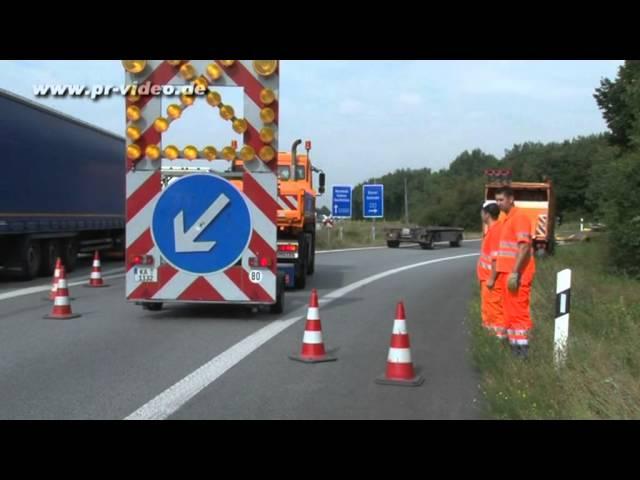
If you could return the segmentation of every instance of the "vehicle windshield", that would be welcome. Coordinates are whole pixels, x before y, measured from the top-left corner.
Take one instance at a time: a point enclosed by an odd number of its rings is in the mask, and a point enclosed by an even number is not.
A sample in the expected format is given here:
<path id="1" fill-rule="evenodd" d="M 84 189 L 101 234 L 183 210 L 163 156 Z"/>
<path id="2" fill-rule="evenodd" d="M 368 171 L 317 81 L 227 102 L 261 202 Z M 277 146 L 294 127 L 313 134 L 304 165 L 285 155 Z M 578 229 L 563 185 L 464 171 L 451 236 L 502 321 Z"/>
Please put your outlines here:
<path id="1" fill-rule="evenodd" d="M 287 181 L 291 179 L 290 167 L 286 165 L 278 166 L 278 177 L 280 180 Z M 305 179 L 305 165 L 298 165 L 296 168 L 296 180 L 301 180 Z"/>

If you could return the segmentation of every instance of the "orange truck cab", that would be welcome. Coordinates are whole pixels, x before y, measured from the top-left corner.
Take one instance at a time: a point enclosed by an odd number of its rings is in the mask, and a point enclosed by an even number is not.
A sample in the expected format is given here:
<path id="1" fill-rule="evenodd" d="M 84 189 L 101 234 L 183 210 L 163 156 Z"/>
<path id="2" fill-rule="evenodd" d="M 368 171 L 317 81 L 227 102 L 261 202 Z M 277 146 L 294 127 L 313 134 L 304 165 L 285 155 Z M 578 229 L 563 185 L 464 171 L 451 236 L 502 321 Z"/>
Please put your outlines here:
<path id="1" fill-rule="evenodd" d="M 556 208 L 555 195 L 552 181 L 548 179 L 543 182 L 511 182 L 511 170 L 493 169 L 485 172 L 488 178 L 488 182 L 485 186 L 485 200 L 494 200 L 496 190 L 502 186 L 508 185 L 513 189 L 515 198 L 515 206 L 521 209 L 531 219 L 533 244 L 536 255 L 541 256 L 552 253 L 554 248 Z"/>
<path id="2" fill-rule="evenodd" d="M 309 154 L 311 147 L 311 141 L 305 141 L 306 154 L 297 154 L 297 148 L 303 142 L 297 139 L 292 146 L 291 152 L 279 152 L 277 161 L 278 190 L 279 194 L 278 201 L 280 208 L 277 215 L 278 235 L 278 269 L 285 272 L 286 285 L 289 287 L 304 288 L 306 284 L 306 277 L 313 274 L 315 269 L 316 219 L 316 197 L 323 194 L 325 189 L 325 173 L 313 166 Z M 318 191 L 314 187 L 313 173 L 319 173 Z"/>

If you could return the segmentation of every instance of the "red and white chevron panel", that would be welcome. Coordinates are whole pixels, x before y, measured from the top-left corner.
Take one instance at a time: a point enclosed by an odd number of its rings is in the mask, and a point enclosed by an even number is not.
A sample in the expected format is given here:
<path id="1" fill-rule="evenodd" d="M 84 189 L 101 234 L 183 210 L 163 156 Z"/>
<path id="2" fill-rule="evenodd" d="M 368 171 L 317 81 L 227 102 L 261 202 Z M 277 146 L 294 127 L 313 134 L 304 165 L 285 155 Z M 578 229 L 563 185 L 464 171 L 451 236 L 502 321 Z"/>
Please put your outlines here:
<path id="1" fill-rule="evenodd" d="M 278 196 L 278 202 L 280 209 L 297 210 L 298 208 L 298 195 L 282 195 L 282 194 Z"/>
<path id="2" fill-rule="evenodd" d="M 276 298 L 277 252 L 277 231 L 278 187 L 275 172 L 275 160 L 265 165 L 261 160 L 254 161 L 250 172 L 248 168 L 243 172 L 243 193 L 250 210 L 252 222 L 252 234 L 248 248 L 243 254 L 239 265 L 230 267 L 226 271 L 204 276 L 181 271 L 163 261 L 162 256 L 152 239 L 151 226 L 154 208 L 162 189 L 161 160 L 150 160 L 144 157 L 134 163 L 127 159 L 126 196 L 126 237 L 127 257 L 126 296 L 131 301 L 158 300 L 156 301 L 273 303 Z M 204 74 L 208 65 L 217 62 L 224 74 L 215 82 L 210 82 L 210 86 L 241 86 L 245 91 L 244 116 L 250 126 L 244 135 L 244 143 L 253 147 L 257 154 L 265 144 L 259 138 L 259 131 L 264 125 L 260 117 L 260 110 L 265 106 L 259 101 L 262 88 L 271 88 L 278 95 L 278 72 L 269 77 L 261 77 L 253 72 L 252 61 L 237 61 L 229 68 L 214 60 L 190 61 L 200 76 Z M 127 124 L 138 126 L 143 134 L 136 142 L 127 139 L 127 145 L 135 143 L 144 151 L 147 145 L 156 145 L 162 150 L 162 135 L 153 129 L 153 122 L 159 117 L 163 117 L 161 96 L 142 96 L 137 102 L 126 105 L 137 105 L 141 112 L 141 119 Z M 182 85 L 186 83 L 178 74 L 180 65 L 172 66 L 166 61 L 150 60 L 142 74 L 126 74 L 127 84 L 137 83 L 141 85 L 148 81 L 153 85 Z M 158 272 L 157 282 L 135 282 L 132 260 L 137 255 L 152 255 Z M 252 256 L 270 259 L 270 268 L 261 268 L 262 280 L 259 284 L 251 283 L 249 260 Z M 277 153 L 277 124 L 278 106 L 277 100 L 268 106 L 276 113 L 276 120 L 268 126 L 274 130 L 274 141 L 270 144 Z M 202 98 L 195 101 L 206 101 Z"/>

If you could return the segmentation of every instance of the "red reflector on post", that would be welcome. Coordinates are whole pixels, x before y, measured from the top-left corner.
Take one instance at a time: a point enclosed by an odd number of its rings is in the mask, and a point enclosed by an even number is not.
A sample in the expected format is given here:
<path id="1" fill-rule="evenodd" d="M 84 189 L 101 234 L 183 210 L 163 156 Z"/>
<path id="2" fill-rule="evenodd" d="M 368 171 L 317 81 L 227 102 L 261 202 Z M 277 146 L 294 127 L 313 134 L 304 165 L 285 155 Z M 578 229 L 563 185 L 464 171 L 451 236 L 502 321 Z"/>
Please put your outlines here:
<path id="1" fill-rule="evenodd" d="M 259 267 L 266 268 L 271 267 L 272 262 L 270 258 L 266 257 L 250 257 L 248 262 L 250 267 Z"/>
<path id="2" fill-rule="evenodd" d="M 261 257 L 259 260 L 260 266 L 263 267 L 270 267 L 271 265 L 271 259 L 270 259 L 266 257 Z"/>
<path id="3" fill-rule="evenodd" d="M 131 264 L 135 266 L 136 265 L 153 265 L 154 261 L 154 260 L 153 256 L 149 255 L 135 255 L 131 260 Z"/>

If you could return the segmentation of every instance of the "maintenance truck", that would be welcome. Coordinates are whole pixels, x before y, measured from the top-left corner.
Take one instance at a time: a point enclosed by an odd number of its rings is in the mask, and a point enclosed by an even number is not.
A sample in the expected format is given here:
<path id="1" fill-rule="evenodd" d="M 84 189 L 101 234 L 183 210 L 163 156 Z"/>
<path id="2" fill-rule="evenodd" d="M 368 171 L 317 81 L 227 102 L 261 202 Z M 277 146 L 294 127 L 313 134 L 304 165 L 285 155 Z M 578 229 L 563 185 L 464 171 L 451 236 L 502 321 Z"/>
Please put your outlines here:
<path id="1" fill-rule="evenodd" d="M 125 215 L 124 186 L 125 164 L 123 158 L 124 138 L 4 90 L 0 90 L 0 150 L 3 156 L 3 170 L 0 176 L 0 271 L 29 280 L 41 275 L 53 275 L 56 258 L 60 257 L 67 271 L 74 271 L 79 252 L 91 252 L 98 249 L 124 252 Z"/>
<path id="2" fill-rule="evenodd" d="M 514 192 L 515 206 L 523 210 L 531 220 L 532 229 L 531 233 L 535 255 L 541 257 L 553 253 L 555 245 L 556 200 L 552 180 L 546 177 L 543 182 L 512 182 L 512 169 L 489 169 L 484 171 L 487 178 L 485 187 L 484 200 L 495 200 L 495 191 L 502 186 L 510 186 Z"/>
<path id="3" fill-rule="evenodd" d="M 297 148 L 302 142 L 299 138 L 292 144 L 291 153 L 278 153 L 278 177 L 279 193 L 278 202 L 281 207 L 278 211 L 278 270 L 284 272 L 287 286 L 301 289 L 305 288 L 307 275 L 313 275 L 315 269 L 316 223 L 316 196 L 325 193 L 325 172 L 312 165 L 309 154 L 311 147 L 311 141 L 305 141 L 306 155 L 297 155 Z M 319 173 L 319 182 L 318 191 L 314 190 L 313 173 Z"/>

